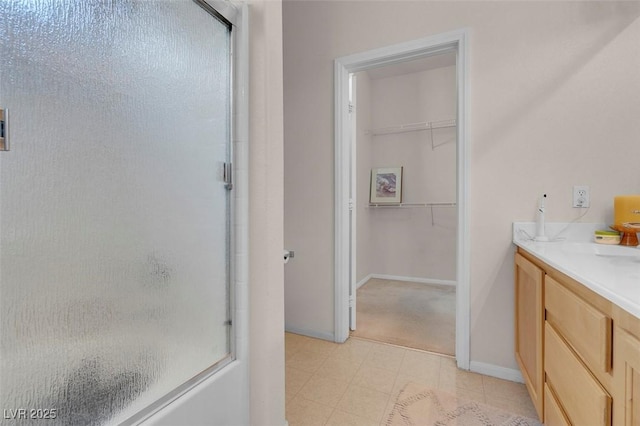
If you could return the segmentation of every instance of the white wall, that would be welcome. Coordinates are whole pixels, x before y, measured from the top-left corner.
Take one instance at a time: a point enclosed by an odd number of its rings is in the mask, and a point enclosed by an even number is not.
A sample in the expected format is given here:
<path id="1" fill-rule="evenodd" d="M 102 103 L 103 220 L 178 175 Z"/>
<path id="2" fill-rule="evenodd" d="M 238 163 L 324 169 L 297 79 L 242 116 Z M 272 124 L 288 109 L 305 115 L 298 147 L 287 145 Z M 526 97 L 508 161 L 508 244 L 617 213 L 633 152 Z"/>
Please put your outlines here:
<path id="1" fill-rule="evenodd" d="M 283 246 L 283 93 L 282 6 L 281 0 L 255 0 L 250 2 L 250 85 L 249 89 L 250 107 L 249 152 L 249 222 L 250 342 L 250 413 L 252 425 L 285 425 L 284 358 L 284 267 L 282 254 Z"/>
<path id="2" fill-rule="evenodd" d="M 453 207 L 434 207 L 432 221 L 432 209 L 425 207 L 399 208 L 370 208 L 360 209 L 360 217 L 368 222 L 369 228 L 358 234 L 358 250 L 365 245 L 370 258 L 368 272 L 363 275 L 380 274 L 413 278 L 454 281 L 456 277 L 456 243 L 457 209 Z M 429 131 L 408 132 L 368 136 L 368 145 L 358 152 L 358 161 L 365 150 L 369 152 L 367 170 L 358 172 L 358 189 L 368 197 L 371 168 L 403 166 L 403 179 L 402 190 L 404 203 L 429 203 L 440 202 L 455 203 L 456 196 L 456 130 L 452 127 L 434 130 L 434 141 L 437 147 L 433 149 Z M 428 121 L 438 121 L 456 118 L 456 77 L 454 65 L 424 71 L 372 79 L 370 96 L 371 126 L 358 132 L 374 129 Z M 362 108 L 362 102 L 357 101 L 357 108 Z M 367 232 L 365 241 L 359 240 Z M 359 195 L 361 203 L 364 197 Z"/>
<path id="3" fill-rule="evenodd" d="M 592 207 L 582 221 L 611 222 L 614 195 L 640 192 L 640 174 L 636 163 L 640 155 L 640 120 L 636 119 L 640 106 L 640 60 L 640 2 L 505 2 L 355 1 L 351 2 L 285 1 L 283 5 L 284 34 L 285 122 L 285 242 L 296 251 L 296 266 L 285 271 L 285 326 L 331 337 L 334 329 L 333 230 L 333 60 L 338 57 L 461 28 L 470 29 L 470 129 L 471 311 L 471 360 L 516 369 L 513 353 L 513 249 L 510 231 L 512 221 L 534 220 L 536 200 L 543 191 L 548 194 L 548 221 L 570 221 L 580 213 L 570 207 L 573 184 L 591 185 Z"/>

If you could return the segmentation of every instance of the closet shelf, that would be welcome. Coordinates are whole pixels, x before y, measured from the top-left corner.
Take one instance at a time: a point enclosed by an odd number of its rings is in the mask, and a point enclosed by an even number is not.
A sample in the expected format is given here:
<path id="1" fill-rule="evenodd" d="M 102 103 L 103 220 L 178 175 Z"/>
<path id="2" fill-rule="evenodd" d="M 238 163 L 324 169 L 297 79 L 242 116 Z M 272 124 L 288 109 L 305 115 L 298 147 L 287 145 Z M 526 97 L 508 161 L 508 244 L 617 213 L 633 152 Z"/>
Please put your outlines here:
<path id="1" fill-rule="evenodd" d="M 368 132 L 373 135 L 380 135 L 419 131 L 430 130 L 442 128 L 449 128 L 456 127 L 456 121 L 454 118 L 449 120 L 445 120 L 428 122 L 422 122 L 398 125 L 381 128 L 372 129 Z"/>
<path id="2" fill-rule="evenodd" d="M 428 122 L 423 122 L 400 125 L 374 129 L 370 130 L 368 133 L 374 136 L 379 135 L 385 135 L 417 131 L 423 131 L 428 130 L 430 133 L 431 146 L 433 151 L 437 147 L 444 145 L 446 143 L 435 144 L 434 139 L 434 129 L 455 128 L 456 126 L 456 119 L 451 119 L 447 120 Z"/>
<path id="3" fill-rule="evenodd" d="M 455 207 L 458 203 L 442 202 L 438 202 L 434 203 L 401 203 L 387 204 L 373 203 L 369 203 L 369 207 L 375 207 L 373 208 L 382 207 L 404 208 L 427 207 L 432 207 L 436 206 L 445 207 Z"/>
<path id="4" fill-rule="evenodd" d="M 457 203 L 439 202 L 434 203 L 409 203 L 387 204 L 382 204 L 370 203 L 369 206 L 371 208 L 418 208 L 422 207 L 426 208 L 430 208 L 431 221 L 431 225 L 434 227 L 435 223 L 433 211 L 434 207 L 453 207 L 457 206 Z"/>

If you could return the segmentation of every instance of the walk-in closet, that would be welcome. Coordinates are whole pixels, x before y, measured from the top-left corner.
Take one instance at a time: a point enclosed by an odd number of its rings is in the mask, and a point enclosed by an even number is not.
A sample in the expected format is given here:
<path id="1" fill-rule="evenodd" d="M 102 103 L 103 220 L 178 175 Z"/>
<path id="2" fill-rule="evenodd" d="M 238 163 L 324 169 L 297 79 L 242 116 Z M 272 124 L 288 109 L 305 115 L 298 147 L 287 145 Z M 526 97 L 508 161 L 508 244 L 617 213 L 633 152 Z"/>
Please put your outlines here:
<path id="1" fill-rule="evenodd" d="M 352 335 L 399 345 L 453 355 L 455 351 L 456 261 L 457 214 L 456 195 L 456 72 L 455 53 L 451 52 L 404 63 L 367 70 L 352 75 L 352 121 L 355 140 L 356 226 L 355 234 L 357 299 L 356 327 Z"/>

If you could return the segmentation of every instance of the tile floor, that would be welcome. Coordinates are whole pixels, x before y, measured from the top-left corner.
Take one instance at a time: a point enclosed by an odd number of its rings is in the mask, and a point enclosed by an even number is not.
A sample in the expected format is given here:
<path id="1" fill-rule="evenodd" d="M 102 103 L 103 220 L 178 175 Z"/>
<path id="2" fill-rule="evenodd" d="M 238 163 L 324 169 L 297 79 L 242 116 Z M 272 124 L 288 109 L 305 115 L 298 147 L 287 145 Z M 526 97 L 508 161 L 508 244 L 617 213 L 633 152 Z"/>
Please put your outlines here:
<path id="1" fill-rule="evenodd" d="M 290 426 L 311 425 L 380 425 L 384 423 L 400 390 L 410 381 L 450 392 L 461 398 L 474 400 L 528 417 L 537 418 L 524 385 L 456 369 L 454 358 L 351 337 L 344 345 L 290 333 L 285 334 L 286 366 L 286 417 Z"/>

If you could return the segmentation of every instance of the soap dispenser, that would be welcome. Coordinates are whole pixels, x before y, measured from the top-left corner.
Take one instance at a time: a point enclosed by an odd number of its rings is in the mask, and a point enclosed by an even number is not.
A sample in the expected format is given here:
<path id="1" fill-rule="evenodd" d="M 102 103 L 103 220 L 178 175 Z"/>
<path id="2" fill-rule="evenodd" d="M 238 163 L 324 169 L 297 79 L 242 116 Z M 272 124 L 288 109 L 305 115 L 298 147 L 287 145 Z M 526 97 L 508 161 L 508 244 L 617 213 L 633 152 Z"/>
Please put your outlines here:
<path id="1" fill-rule="evenodd" d="M 547 195 L 546 192 L 540 199 L 537 213 L 536 232 L 535 241 L 545 242 L 550 240 L 546 235 L 545 226 L 545 202 Z"/>

